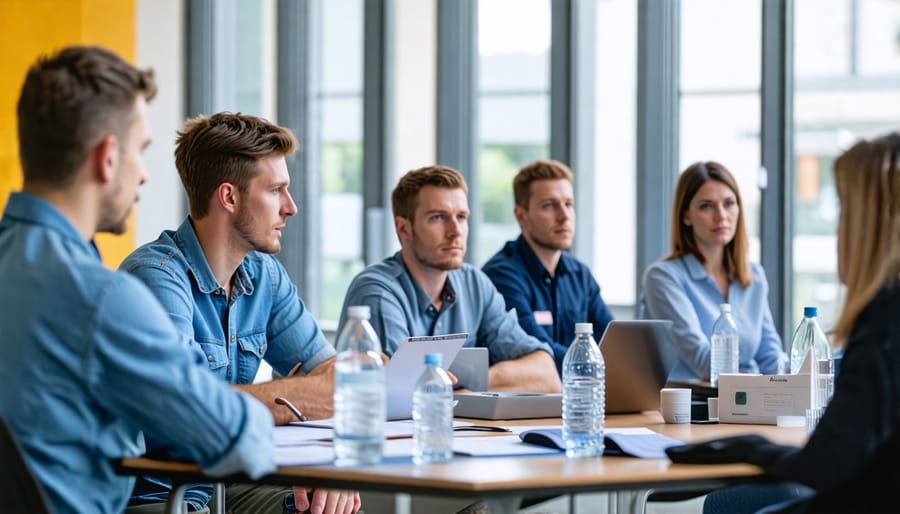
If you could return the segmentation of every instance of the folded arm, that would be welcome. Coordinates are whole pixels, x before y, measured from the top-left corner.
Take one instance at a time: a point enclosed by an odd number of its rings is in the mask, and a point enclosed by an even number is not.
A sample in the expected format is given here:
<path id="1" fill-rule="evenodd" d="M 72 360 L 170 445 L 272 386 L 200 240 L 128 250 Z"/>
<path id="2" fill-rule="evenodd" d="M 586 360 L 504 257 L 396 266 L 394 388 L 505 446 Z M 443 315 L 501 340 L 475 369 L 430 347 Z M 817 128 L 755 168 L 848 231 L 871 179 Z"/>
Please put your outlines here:
<path id="1" fill-rule="evenodd" d="M 507 391 L 553 393 L 561 393 L 561 382 L 553 359 L 549 353 L 542 350 L 538 350 L 517 359 L 498 362 L 489 368 L 489 391 Z"/>

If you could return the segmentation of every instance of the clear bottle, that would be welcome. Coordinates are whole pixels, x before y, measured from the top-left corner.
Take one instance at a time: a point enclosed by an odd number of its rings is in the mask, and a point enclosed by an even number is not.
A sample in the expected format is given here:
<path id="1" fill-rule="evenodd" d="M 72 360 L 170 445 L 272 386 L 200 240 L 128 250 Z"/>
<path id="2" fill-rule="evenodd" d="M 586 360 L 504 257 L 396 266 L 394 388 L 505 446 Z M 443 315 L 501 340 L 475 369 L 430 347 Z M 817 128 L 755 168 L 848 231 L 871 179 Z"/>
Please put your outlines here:
<path id="1" fill-rule="evenodd" d="M 719 375 L 725 373 L 739 373 L 739 334 L 735 323 L 731 315 L 731 305 L 723 302 L 720 306 L 720 315 L 713 326 L 710 344 L 710 382 L 712 386 L 717 387 Z"/>
<path id="2" fill-rule="evenodd" d="M 593 337 L 593 325 L 589 323 L 577 323 L 575 329 L 575 338 L 566 353 L 563 363 L 562 435 L 566 446 L 566 456 L 572 458 L 602 456 L 604 448 L 605 395 L 605 364 L 598 346 Z"/>
<path id="3" fill-rule="evenodd" d="M 440 353 L 427 353 L 425 357 L 426 368 L 415 387 L 413 395 L 413 461 L 417 464 L 444 463 L 451 460 L 453 451 L 453 391 L 451 381 L 441 366 L 442 357 Z"/>
<path id="4" fill-rule="evenodd" d="M 804 317 L 795 331 L 791 343 L 790 357 L 791 365 L 791 373 L 798 373 L 807 354 L 812 347 L 815 363 L 816 385 L 815 404 L 812 408 L 824 408 L 830 400 L 833 393 L 834 383 L 834 365 L 831 345 L 818 323 L 817 318 L 817 307 L 807 305 L 804 309 Z"/>
<path id="5" fill-rule="evenodd" d="M 369 306 L 349 306 L 348 318 L 337 340 L 336 347 L 334 406 L 334 443 L 337 466 L 371 464 L 381 461 L 386 415 L 386 397 L 385 380 L 380 341 L 369 323 L 370 311 Z"/>

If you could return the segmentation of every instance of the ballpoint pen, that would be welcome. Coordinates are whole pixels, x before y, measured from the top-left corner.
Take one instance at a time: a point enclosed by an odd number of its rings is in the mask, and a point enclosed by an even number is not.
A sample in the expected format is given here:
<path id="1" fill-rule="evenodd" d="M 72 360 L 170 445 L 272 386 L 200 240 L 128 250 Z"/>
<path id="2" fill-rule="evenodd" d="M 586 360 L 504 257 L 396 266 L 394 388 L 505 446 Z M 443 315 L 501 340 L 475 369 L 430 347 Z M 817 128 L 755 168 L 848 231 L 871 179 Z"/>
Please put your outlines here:
<path id="1" fill-rule="evenodd" d="M 285 398 L 281 397 L 276 397 L 274 401 L 277 404 L 282 405 L 286 407 L 302 422 L 308 421 L 307 417 L 289 401 Z"/>

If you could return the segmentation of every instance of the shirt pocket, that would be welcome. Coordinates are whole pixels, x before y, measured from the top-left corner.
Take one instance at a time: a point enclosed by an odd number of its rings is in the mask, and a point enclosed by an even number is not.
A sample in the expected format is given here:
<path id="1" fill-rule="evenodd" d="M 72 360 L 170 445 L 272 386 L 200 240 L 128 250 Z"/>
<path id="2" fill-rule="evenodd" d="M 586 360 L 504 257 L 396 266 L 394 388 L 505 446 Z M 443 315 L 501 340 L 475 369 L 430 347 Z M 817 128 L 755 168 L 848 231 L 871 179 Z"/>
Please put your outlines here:
<path id="1" fill-rule="evenodd" d="M 237 339 L 239 351 L 238 364 L 238 383 L 251 383 L 255 377 L 257 371 L 267 349 L 267 340 L 265 332 L 258 333 L 240 336 Z"/>
<path id="2" fill-rule="evenodd" d="M 229 362 L 226 347 L 219 341 L 204 341 L 200 340 L 197 341 L 204 355 L 210 370 L 215 371 L 226 366 Z"/>

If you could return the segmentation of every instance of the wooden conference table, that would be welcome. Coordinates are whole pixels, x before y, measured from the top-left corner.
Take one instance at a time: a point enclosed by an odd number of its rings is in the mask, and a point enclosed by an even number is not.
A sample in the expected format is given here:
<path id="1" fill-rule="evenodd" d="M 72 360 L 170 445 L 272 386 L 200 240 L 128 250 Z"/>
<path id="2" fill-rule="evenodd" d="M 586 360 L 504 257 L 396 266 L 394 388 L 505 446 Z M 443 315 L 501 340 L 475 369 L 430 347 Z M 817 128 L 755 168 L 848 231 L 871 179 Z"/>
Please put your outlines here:
<path id="1" fill-rule="evenodd" d="M 357 467 L 336 467 L 332 465 L 284 466 L 256 482 L 260 483 L 353 489 L 398 493 L 419 494 L 444 497 L 483 498 L 495 513 L 514 512 L 522 498 L 593 492 L 614 492 L 618 494 L 616 501 L 618 511 L 639 511 L 648 491 L 686 491 L 716 488 L 760 479 L 761 468 L 749 464 L 697 465 L 674 464 L 667 459 L 644 459 L 606 456 L 593 459 L 570 459 L 561 456 L 457 457 L 447 464 L 417 466 L 411 463 L 388 463 Z M 803 428 L 786 428 L 767 425 L 707 424 L 664 424 L 658 411 L 640 414 L 608 416 L 606 427 L 643 427 L 684 442 L 697 442 L 716 438 L 755 433 L 762 435 L 777 443 L 801 446 L 807 437 Z M 117 463 L 117 471 L 123 474 L 168 477 L 179 483 L 210 481 L 195 464 L 157 460 L 140 457 L 123 459 Z M 503 421 L 467 420 L 479 424 L 518 426 L 528 425 L 543 426 L 561 422 L 558 418 Z M 250 481 L 245 476 L 223 479 L 227 482 Z"/>

